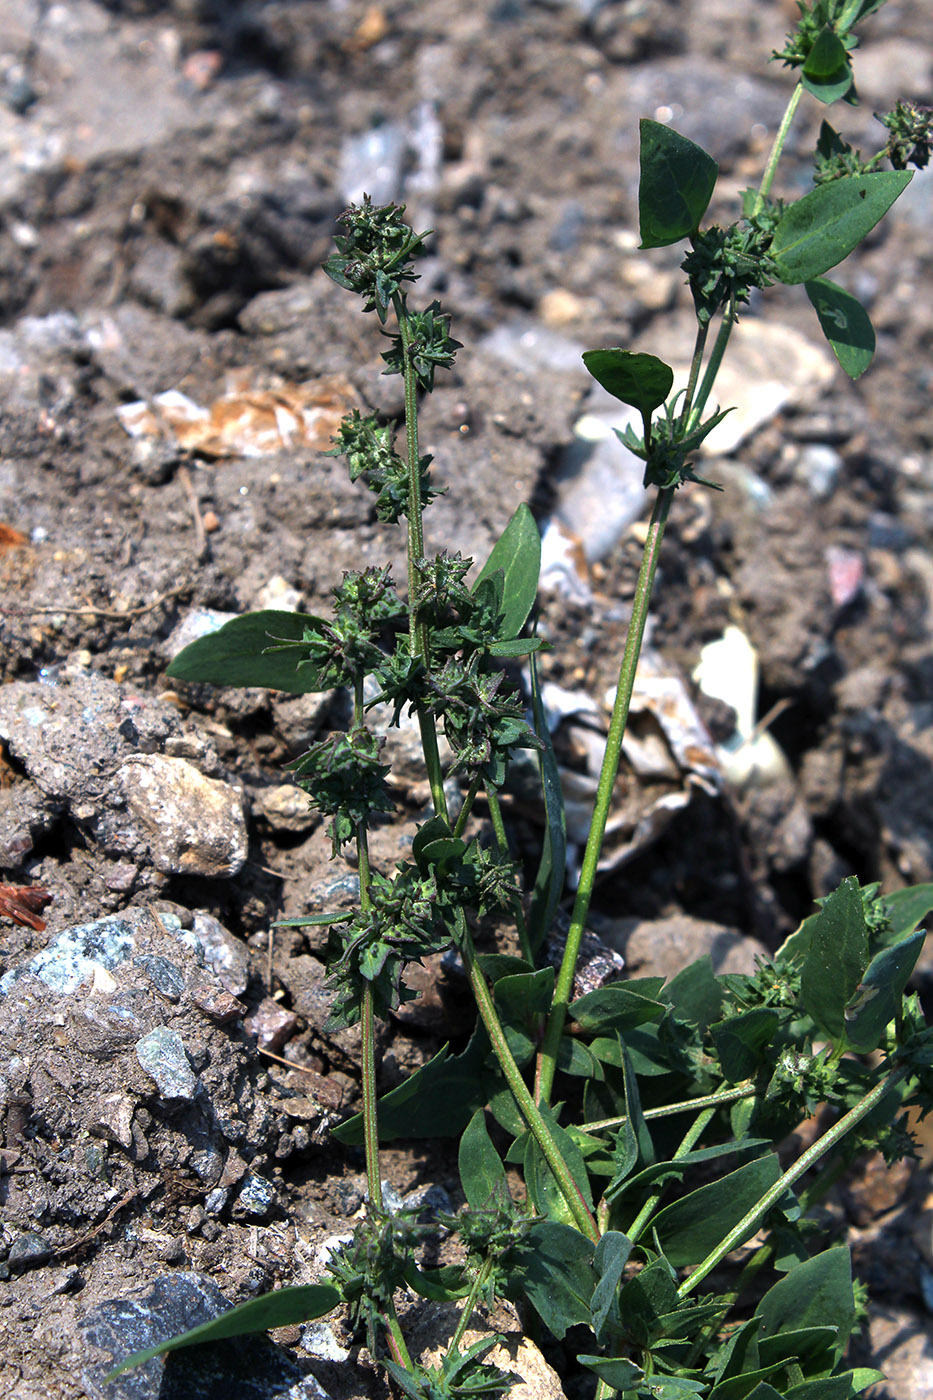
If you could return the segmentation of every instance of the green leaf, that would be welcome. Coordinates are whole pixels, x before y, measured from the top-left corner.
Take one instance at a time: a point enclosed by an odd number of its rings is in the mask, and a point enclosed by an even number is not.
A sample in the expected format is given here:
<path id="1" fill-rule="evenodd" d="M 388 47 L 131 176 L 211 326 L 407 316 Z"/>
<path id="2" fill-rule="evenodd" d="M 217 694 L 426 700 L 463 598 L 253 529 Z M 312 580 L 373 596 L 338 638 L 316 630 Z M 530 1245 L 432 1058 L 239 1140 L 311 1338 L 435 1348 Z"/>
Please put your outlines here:
<path id="1" fill-rule="evenodd" d="M 831 27 L 827 26 L 818 35 L 803 66 L 801 80 L 803 87 L 819 100 L 827 105 L 843 98 L 849 93 L 853 83 L 851 63 L 845 46 Z"/>
<path id="2" fill-rule="evenodd" d="M 486 1097 L 481 1075 L 483 1063 L 489 1048 L 488 1039 L 479 1023 L 466 1049 L 458 1056 L 450 1056 L 446 1044 L 431 1060 L 380 1100 L 378 1105 L 380 1142 L 387 1142 L 406 1137 L 422 1138 L 459 1136 L 476 1110 L 482 1106 Z M 334 1137 L 346 1145 L 361 1145 L 364 1139 L 362 1114 L 357 1114 L 331 1131 Z"/>
<path id="3" fill-rule="evenodd" d="M 780 1165 L 776 1155 L 769 1154 L 737 1169 L 723 1178 L 707 1184 L 661 1210 L 652 1222 L 670 1263 L 676 1268 L 701 1262 L 758 1202 L 780 1177 Z M 746 1238 L 750 1237 L 758 1226 L 757 1221 L 748 1227 Z"/>
<path id="4" fill-rule="evenodd" d="M 505 1169 L 486 1128 L 483 1110 L 478 1110 L 471 1119 L 460 1141 L 459 1154 L 459 1169 L 461 1182 L 468 1205 L 475 1211 L 487 1210 L 499 1206 L 509 1198 Z"/>
<path id="5" fill-rule="evenodd" d="M 912 172 L 887 171 L 845 177 L 817 187 L 787 208 L 777 225 L 770 250 L 778 280 L 788 285 L 815 280 L 842 261 L 876 225 L 910 181 Z"/>
<path id="6" fill-rule="evenodd" d="M 586 351 L 582 357 L 587 370 L 607 392 L 621 401 L 635 408 L 643 415 L 648 416 L 665 401 L 673 385 L 673 371 L 665 362 L 649 354 L 631 352 L 616 348 Z"/>
<path id="7" fill-rule="evenodd" d="M 466 1296 L 470 1292 L 471 1282 L 459 1265 L 450 1265 L 435 1269 L 421 1269 L 410 1259 L 404 1267 L 403 1273 L 406 1283 L 420 1296 L 434 1302 L 450 1302 Z"/>
<path id="8" fill-rule="evenodd" d="M 574 1221 L 569 1206 L 537 1142 L 529 1133 L 525 1144 L 524 1159 L 524 1176 L 529 1197 L 536 1210 L 558 1223 L 569 1225 Z M 593 1199 L 584 1157 L 570 1134 L 558 1124 L 552 1110 L 542 1103 L 540 1109 L 556 1146 L 569 1170 L 581 1198 L 589 1210 L 593 1210 Z"/>
<path id="9" fill-rule="evenodd" d="M 623 1233 L 609 1229 L 604 1233 L 596 1247 L 593 1263 L 598 1279 L 592 1298 L 592 1328 L 598 1339 L 602 1341 L 602 1333 L 610 1314 L 615 1308 L 620 1280 L 633 1248 L 633 1242 Z"/>
<path id="10" fill-rule="evenodd" d="M 785 1332 L 814 1327 L 834 1326 L 837 1330 L 836 1356 L 842 1355 L 855 1319 L 855 1310 L 851 1276 L 851 1262 L 848 1248 L 840 1247 L 828 1250 L 794 1267 L 767 1292 L 758 1305 L 755 1315 L 762 1320 L 764 1337 L 776 1337 Z"/>
<path id="11" fill-rule="evenodd" d="M 807 1328 L 783 1329 L 775 1335 L 762 1338 L 759 1344 L 759 1352 L 762 1365 L 766 1366 L 791 1360 L 810 1364 L 821 1361 L 825 1357 L 831 1357 L 835 1350 L 838 1339 L 838 1329 L 834 1326 L 812 1326 Z"/>
<path id="12" fill-rule="evenodd" d="M 523 503 L 517 509 L 482 567 L 474 585 L 474 590 L 498 570 L 502 570 L 504 582 L 502 638 L 507 639 L 518 637 L 535 603 L 540 567 L 540 535 L 530 508 Z"/>
<path id="13" fill-rule="evenodd" d="M 844 1011 L 846 1039 L 850 1047 L 860 1053 L 868 1053 L 879 1047 L 887 1026 L 897 1015 L 905 988 L 922 950 L 926 935 L 922 929 L 898 943 L 882 949 L 872 960 Z"/>
<path id="14" fill-rule="evenodd" d="M 594 1245 L 576 1229 L 551 1221 L 541 1221 L 533 1224 L 523 1239 L 508 1255 L 509 1279 L 508 1295 L 514 1300 L 527 1299 L 556 1338 L 562 1340 L 570 1326 L 590 1323 L 591 1313 L 590 1305 L 597 1279 L 593 1266 Z"/>
<path id="15" fill-rule="evenodd" d="M 887 941 L 895 941 L 912 932 L 917 926 L 933 909 L 933 884 L 927 883 L 898 890 L 884 897 L 892 927 Z"/>
<path id="16" fill-rule="evenodd" d="M 686 966 L 663 988 L 663 998 L 673 1008 L 677 1019 L 696 1025 L 702 1032 L 721 1015 L 722 988 L 713 971 L 711 957 L 707 955 Z"/>
<path id="17" fill-rule="evenodd" d="M 532 951 L 537 952 L 550 931 L 563 890 L 566 872 L 566 826 L 562 787 L 550 732 L 540 694 L 540 681 L 536 660 L 532 656 L 530 665 L 532 704 L 535 732 L 542 746 L 538 755 L 546 822 L 540 861 L 533 888 L 527 922 L 528 936 Z"/>
<path id="18" fill-rule="evenodd" d="M 312 1284 L 287 1287 L 251 1300 L 225 1312 L 221 1316 L 159 1344 L 133 1354 L 104 1376 L 105 1383 L 127 1370 L 162 1354 L 192 1345 L 236 1337 L 315 1319 L 324 1315 L 340 1305 L 341 1297 L 337 1289 L 329 1284 Z"/>
<path id="19" fill-rule="evenodd" d="M 669 1266 L 663 1258 L 655 1258 L 639 1273 L 624 1284 L 619 1295 L 619 1314 L 624 1323 L 627 1335 L 636 1346 L 645 1347 L 662 1334 L 659 1325 L 660 1318 L 676 1310 L 678 1301 L 676 1285 Z"/>
<path id="20" fill-rule="evenodd" d="M 838 1042 L 845 1032 L 845 1009 L 860 983 L 869 962 L 868 939 L 859 885 L 856 877 L 847 877 L 824 902 L 810 929 L 810 940 L 801 975 L 801 1000 L 806 1011 L 821 1028 Z"/>
<path id="21" fill-rule="evenodd" d="M 291 927 L 326 926 L 350 921 L 354 916 L 354 910 L 350 910 L 333 914 L 326 914 L 312 915 L 273 922 L 272 927 Z"/>
<path id="22" fill-rule="evenodd" d="M 639 225 L 642 249 L 665 246 L 679 241 L 695 233 L 710 201 L 718 173 L 718 164 L 702 148 L 665 125 L 643 118 L 640 125 Z"/>
<path id="23" fill-rule="evenodd" d="M 636 1363 L 626 1358 L 608 1358 L 585 1354 L 577 1354 L 577 1362 L 594 1372 L 612 1388 L 619 1391 L 628 1391 L 637 1385 L 645 1373 Z"/>
<path id="24" fill-rule="evenodd" d="M 748 1157 L 753 1154 L 760 1156 L 761 1148 L 771 1146 L 771 1139 L 749 1137 L 742 1139 L 693 1150 L 676 1159 L 652 1163 L 641 1170 L 634 1176 L 607 1188 L 606 1195 L 617 1199 L 634 1192 L 640 1192 L 650 1184 L 656 1189 L 680 1180 L 695 1166 L 726 1156 Z"/>
<path id="25" fill-rule="evenodd" d="M 510 1048 L 520 1067 L 527 1063 L 537 1051 L 551 1005 L 555 976 L 554 967 L 548 967 L 534 972 L 502 977 L 494 985 L 494 998 Z"/>
<path id="26" fill-rule="evenodd" d="M 773 1009 L 758 1006 L 711 1026 L 710 1031 L 726 1079 L 735 1084 L 754 1076 L 763 1058 L 762 1051 L 769 1046 L 780 1023 L 780 1017 Z"/>
<path id="27" fill-rule="evenodd" d="M 324 689 L 317 668 L 302 662 L 301 646 L 290 646 L 282 650 L 269 650 L 284 642 L 293 644 L 302 642 L 308 632 L 318 632 L 325 624 L 317 616 L 277 610 L 262 610 L 231 619 L 215 631 L 192 642 L 175 657 L 165 674 L 174 679 L 239 687 L 265 687 L 295 694 L 306 694 Z"/>
<path id="28" fill-rule="evenodd" d="M 855 1393 L 852 1388 L 850 1374 L 841 1374 L 834 1376 L 826 1377 L 808 1381 L 793 1386 L 784 1391 L 784 1400 L 849 1400 Z"/>
<path id="29" fill-rule="evenodd" d="M 850 378 L 856 379 L 869 367 L 875 351 L 875 335 L 869 315 L 855 297 L 841 287 L 825 278 L 805 281 L 805 290 L 816 312 L 822 330 L 841 367 Z"/>
<path id="30" fill-rule="evenodd" d="M 666 1009 L 655 997 L 664 979 L 645 978 L 619 983 L 613 983 L 579 998 L 569 1007 L 569 1017 L 588 1032 L 603 1031 L 624 1033 L 647 1021 L 660 1020 Z"/>

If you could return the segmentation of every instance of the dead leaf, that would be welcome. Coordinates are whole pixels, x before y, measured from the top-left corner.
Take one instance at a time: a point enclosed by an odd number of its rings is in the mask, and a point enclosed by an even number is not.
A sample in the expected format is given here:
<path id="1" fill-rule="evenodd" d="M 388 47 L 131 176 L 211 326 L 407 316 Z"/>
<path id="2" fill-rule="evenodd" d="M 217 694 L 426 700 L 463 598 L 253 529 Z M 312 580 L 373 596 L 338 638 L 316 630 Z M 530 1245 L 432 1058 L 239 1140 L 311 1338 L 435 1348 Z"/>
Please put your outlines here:
<path id="1" fill-rule="evenodd" d="M 176 390 L 157 395 L 151 403 L 139 401 L 121 406 L 116 413 L 125 431 L 132 437 L 172 437 L 184 450 L 211 459 L 262 456 L 299 447 L 328 451 L 342 419 L 357 399 L 349 383 L 339 376 L 329 376 L 299 384 L 284 384 L 275 388 L 251 388 L 238 383 L 206 408 Z"/>
<path id="2" fill-rule="evenodd" d="M 39 932 L 44 931 L 47 924 L 40 916 L 45 907 L 53 898 L 53 894 L 44 886 L 19 886 L 0 882 L 0 916 L 7 917 L 17 924 L 27 926 Z"/>
<path id="3" fill-rule="evenodd" d="M 0 521 L 0 551 L 24 546 L 29 543 L 27 537 L 18 530 L 4 522 Z"/>

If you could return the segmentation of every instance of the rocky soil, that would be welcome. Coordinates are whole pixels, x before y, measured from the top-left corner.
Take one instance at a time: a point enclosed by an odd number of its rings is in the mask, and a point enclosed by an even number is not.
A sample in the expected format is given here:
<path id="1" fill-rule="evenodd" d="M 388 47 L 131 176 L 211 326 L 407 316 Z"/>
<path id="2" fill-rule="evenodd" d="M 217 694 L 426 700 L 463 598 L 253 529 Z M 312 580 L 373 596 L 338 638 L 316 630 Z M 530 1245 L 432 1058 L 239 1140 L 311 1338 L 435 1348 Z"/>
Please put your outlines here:
<path id="1" fill-rule="evenodd" d="M 581 836 L 637 564 L 646 503 L 639 472 L 610 434 L 615 410 L 582 370 L 580 350 L 606 344 L 649 350 L 684 366 L 693 342 L 677 250 L 637 251 L 637 118 L 667 120 L 717 156 L 729 198 L 757 178 L 789 89 L 786 72 L 765 63 L 794 9 L 775 0 L 494 0 L 367 4 L 360 0 L 0 0 L 0 886 L 45 886 L 52 902 L 0 923 L 0 1387 L 17 1400 L 267 1398 L 384 1393 L 339 1328 L 312 1327 L 162 1364 L 101 1387 L 111 1359 L 276 1285 L 317 1278 L 324 1245 L 362 1206 L 362 1157 L 329 1142 L 328 1127 L 358 1105 L 355 1032 L 327 1033 L 322 939 L 273 922 L 352 904 L 357 888 L 282 767 L 344 714 L 341 696 L 295 697 L 170 683 L 164 669 L 183 644 L 230 614 L 265 606 L 324 611 L 344 569 L 389 561 L 403 577 L 401 544 L 326 450 L 341 413 L 356 403 L 400 415 L 399 380 L 381 378 L 377 329 L 320 270 L 341 208 L 362 194 L 406 201 L 415 226 L 436 230 L 419 295 L 440 297 L 465 348 L 424 408 L 423 439 L 444 494 L 425 521 L 430 543 L 482 559 L 519 502 L 530 501 L 546 535 L 541 629 L 553 645 L 542 664 L 565 772 L 571 835 Z M 854 386 L 833 366 L 802 288 L 761 295 L 743 319 L 720 397 L 734 405 L 704 467 L 726 490 L 684 489 L 674 508 L 594 927 L 605 968 L 667 972 L 708 951 L 718 967 L 747 967 L 847 873 L 896 885 L 933 879 L 933 516 L 930 287 L 933 174 L 926 171 L 840 276 L 870 309 L 879 340 L 873 369 Z M 885 1175 L 870 1165 L 834 1206 L 879 1302 L 863 1346 L 890 1373 L 889 1400 L 931 1396 L 933 1261 L 928 1143 L 917 1167 Z M 871 111 L 930 94 L 933 16 L 922 0 L 893 0 L 873 21 L 857 67 L 862 104 L 833 119 L 864 151 L 879 143 Z M 381 1083 L 390 1088 L 470 1023 L 457 973 L 437 965 L 422 979 L 424 999 L 380 1033 Z M 390 1190 L 430 1212 L 457 1198 L 456 1159 L 443 1142 L 387 1152 Z M 373 859 L 390 869 L 428 809 L 410 732 L 391 735 L 400 818 L 377 831 Z M 788 192 L 805 187 L 821 110 L 801 116 L 783 175 Z M 517 850 L 533 848 L 542 814 L 519 774 L 506 811 Z M 729 630 L 736 646 L 704 696 L 692 678 L 702 649 Z M 541 1357 L 535 1393 L 561 1391 Z"/>

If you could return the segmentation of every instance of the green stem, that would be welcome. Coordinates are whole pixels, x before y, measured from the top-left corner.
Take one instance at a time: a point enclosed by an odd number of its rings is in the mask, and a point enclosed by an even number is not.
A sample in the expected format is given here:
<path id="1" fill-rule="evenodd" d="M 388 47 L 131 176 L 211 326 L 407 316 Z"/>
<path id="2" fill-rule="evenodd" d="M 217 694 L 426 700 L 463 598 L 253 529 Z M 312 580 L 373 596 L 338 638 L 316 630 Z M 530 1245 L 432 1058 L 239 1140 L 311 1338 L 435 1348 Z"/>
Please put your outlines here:
<path id="1" fill-rule="evenodd" d="M 611 1386 L 608 1382 L 600 1378 L 597 1383 L 596 1389 L 594 1393 L 594 1400 L 609 1400 L 617 1393 L 615 1388 Z"/>
<path id="2" fill-rule="evenodd" d="M 672 1161 L 679 1160 L 689 1152 L 700 1137 L 716 1112 L 716 1107 L 709 1107 L 699 1114 L 673 1155 Z M 664 1192 L 663 1188 L 650 1195 L 626 1233 L 633 1243 L 638 1239 L 663 1196 Z"/>
<path id="3" fill-rule="evenodd" d="M 556 983 L 552 1007 L 541 1049 L 537 1078 L 540 1101 L 549 1102 L 556 1068 L 558 1050 L 572 993 L 573 983 L 582 937 L 591 899 L 621 753 L 621 748 L 662 540 L 674 493 L 673 487 L 659 490 L 653 509 L 632 606 L 632 610 L 595 804 L 564 954 Z"/>
<path id="4" fill-rule="evenodd" d="M 489 987 L 478 963 L 471 936 L 462 920 L 458 940 L 479 1012 L 499 1063 L 516 1103 L 556 1180 L 578 1228 L 595 1243 L 599 1241 L 599 1230 L 583 1199 L 570 1171 L 555 1143 L 545 1121 L 516 1064 L 497 1014 Z"/>
<path id="5" fill-rule="evenodd" d="M 492 824 L 498 850 L 506 857 L 510 854 L 506 832 L 497 790 L 487 783 L 485 790 Z M 517 893 L 511 903 L 523 959 L 534 966 L 534 954 L 529 940 L 526 922 L 520 899 Z"/>
<path id="6" fill-rule="evenodd" d="M 448 1352 L 459 1346 L 465 1333 L 475 1305 L 492 1272 L 493 1262 L 491 1258 L 486 1258 L 475 1276 L 458 1321 L 457 1327 L 449 1344 Z"/>
<path id="7" fill-rule="evenodd" d="M 685 430 L 689 419 L 694 395 L 701 367 L 708 332 L 709 322 L 698 324 L 693 357 L 691 363 L 680 420 L 681 431 Z"/>
<path id="8" fill-rule="evenodd" d="M 467 793 L 464 798 L 453 832 L 454 836 L 461 837 L 464 831 L 482 782 L 482 777 L 478 771 L 472 779 Z"/>
<path id="9" fill-rule="evenodd" d="M 786 140 L 798 106 L 804 91 L 803 85 L 799 81 L 789 100 L 776 135 L 752 211 L 752 218 L 759 213 L 769 195 Z"/>
<path id="10" fill-rule="evenodd" d="M 386 1311 L 382 1316 L 382 1320 L 385 1330 L 388 1347 L 394 1361 L 410 1372 L 412 1368 L 412 1362 L 395 1310 L 394 1304 L 390 1304 Z"/>
<path id="11" fill-rule="evenodd" d="M 372 987 L 369 981 L 364 984 L 361 1007 L 361 1070 L 363 1109 L 364 1142 L 369 1203 L 374 1211 L 382 1211 L 381 1173 L 380 1169 L 375 1056 L 375 1022 Z M 361 900 L 361 908 L 364 912 L 370 908 L 370 871 L 367 830 L 361 822 L 357 829 L 357 842 Z"/>
<path id="12" fill-rule="evenodd" d="M 698 392 L 692 407 L 688 426 L 692 428 L 699 423 L 721 366 L 730 337 L 736 321 L 736 308 L 734 298 L 724 311 L 715 342 Z"/>
<path id="13" fill-rule="evenodd" d="M 735 1248 L 743 1242 L 789 1188 L 877 1106 L 881 1101 L 908 1073 L 907 1066 L 900 1066 L 891 1072 L 834 1125 L 795 1162 L 690 1275 L 678 1288 L 678 1297 L 685 1297 Z"/>
<path id="14" fill-rule="evenodd" d="M 728 1090 L 675 1103 L 644 1110 L 642 1116 L 646 1119 L 656 1119 L 674 1115 L 683 1112 L 711 1107 L 717 1107 L 756 1095 L 757 1089 L 753 1083 L 745 1083 Z M 628 1115 L 622 1115 L 616 1117 L 584 1123 L 580 1127 L 581 1132 L 595 1132 L 620 1126 L 626 1122 Z"/>
<path id="15" fill-rule="evenodd" d="M 429 654 L 427 626 L 418 618 L 417 589 L 420 578 L 418 562 L 424 555 L 421 490 L 421 476 L 418 428 L 417 378 L 411 359 L 410 329 L 406 301 L 402 293 L 397 293 L 393 300 L 402 346 L 408 486 L 408 527 L 407 550 L 410 649 L 412 657 L 420 657 L 427 661 Z M 418 705 L 417 709 L 422 745 L 435 814 L 448 818 L 448 812 L 438 748 L 435 718 L 424 705 Z"/>

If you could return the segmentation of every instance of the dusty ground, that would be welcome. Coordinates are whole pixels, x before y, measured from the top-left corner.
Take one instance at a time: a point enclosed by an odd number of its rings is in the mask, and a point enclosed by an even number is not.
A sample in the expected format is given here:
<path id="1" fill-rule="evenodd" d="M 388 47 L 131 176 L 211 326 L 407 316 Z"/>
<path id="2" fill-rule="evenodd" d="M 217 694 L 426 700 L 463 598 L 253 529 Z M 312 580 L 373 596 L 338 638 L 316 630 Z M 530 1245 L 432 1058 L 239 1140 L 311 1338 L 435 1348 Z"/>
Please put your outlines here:
<path id="1" fill-rule="evenodd" d="M 789 86 L 766 56 L 782 39 L 787 9 L 776 2 L 533 3 L 529 0 L 369 5 L 353 0 L 0 3 L 0 57 L 0 880 L 49 887 L 45 932 L 3 921 L 2 972 L 22 971 L 62 931 L 120 914 L 128 932 L 92 931 L 72 958 L 75 985 L 8 976 L 0 1003 L 4 1277 L 0 1284 L 0 1383 L 16 1398 L 99 1396 L 103 1364 L 87 1319 L 149 1278 L 189 1270 L 215 1279 L 230 1299 L 314 1276 L 317 1246 L 361 1205 L 361 1158 L 328 1145 L 326 1123 L 356 1102 L 353 1035 L 326 1038 L 321 942 L 269 923 L 353 900 L 352 876 L 328 863 L 325 836 L 282 788 L 281 765 L 339 712 L 339 703 L 172 685 L 163 670 L 201 611 L 293 606 L 323 612 L 344 568 L 392 560 L 401 577 L 401 548 L 325 449 L 337 415 L 353 401 L 400 413 L 399 381 L 380 379 L 376 328 L 319 270 L 342 206 L 362 190 L 407 201 L 414 224 L 437 230 L 421 288 L 440 297 L 465 348 L 424 409 L 423 444 L 447 493 L 426 517 L 429 542 L 482 558 L 519 501 L 577 530 L 589 562 L 583 573 L 542 595 L 546 678 L 601 703 L 612 681 L 638 558 L 638 516 L 601 558 L 572 461 L 580 414 L 605 410 L 580 367 L 579 350 L 605 344 L 648 349 L 682 364 L 692 339 L 676 253 L 636 251 L 637 118 L 670 120 L 719 159 L 728 194 L 755 180 Z M 775 781 L 723 792 L 672 767 L 657 790 L 676 809 L 670 824 L 605 878 L 593 923 L 638 966 L 663 955 L 663 918 L 734 951 L 751 935 L 772 945 L 845 873 L 895 884 L 933 879 L 933 708 L 930 250 L 933 178 L 927 172 L 844 272 L 879 332 L 876 363 L 856 386 L 830 369 L 803 289 L 766 294 L 751 309 L 734 388 L 743 403 L 741 436 L 707 467 L 725 492 L 683 491 L 664 548 L 650 644 L 660 673 L 689 678 L 703 645 L 734 623 L 751 639 L 760 667 L 759 707 L 788 762 Z M 875 1341 L 890 1360 L 904 1334 L 920 1359 L 891 1394 L 924 1396 L 921 1289 L 930 1262 L 929 1226 L 899 1225 L 898 1206 L 924 1198 L 922 1174 L 847 1205 L 866 1259 L 878 1258 L 876 1216 L 893 1211 L 898 1266 L 874 1271 L 894 1321 Z M 868 150 L 874 109 L 930 93 L 933 16 L 921 0 L 893 1 L 874 21 L 861 59 L 862 106 L 837 119 Z M 463 1007 L 458 986 L 442 984 L 413 1018 L 384 1032 L 381 1063 L 387 1087 L 424 1060 Z M 389 1153 L 386 1170 L 398 1192 L 457 1183 L 449 1156 L 422 1149 Z M 403 767 L 398 791 L 403 819 L 379 832 L 375 857 L 389 867 L 423 814 L 427 791 Z M 218 413 L 186 440 L 166 404 L 140 423 L 135 404 L 173 390 Z M 146 822 L 152 782 L 170 785 L 179 825 L 192 802 L 206 828 L 184 838 Z M 808 108 L 792 141 L 786 188 L 804 185 L 820 112 Z M 317 408 L 317 427 L 287 444 L 275 439 L 273 406 Z M 534 838 L 535 806 L 516 796 L 509 814 L 519 844 Z M 133 1047 L 154 1034 L 162 1079 L 156 1095 Z M 297 1395 L 300 1373 L 287 1368 L 248 1395 Z M 715 739 L 729 735 L 731 712 L 693 696 Z M 150 1378 L 110 1390 L 117 1396 L 169 1394 Z M 305 1077 L 255 1053 L 258 1042 L 314 1072 Z M 768 408 L 744 398 L 764 379 L 774 391 Z M 654 803 L 635 783 L 637 818 Z"/>

